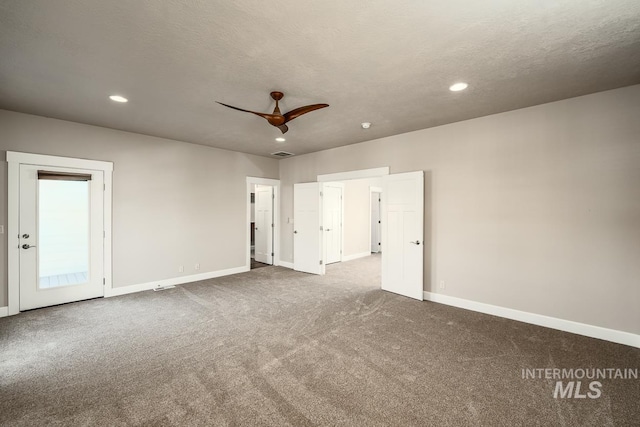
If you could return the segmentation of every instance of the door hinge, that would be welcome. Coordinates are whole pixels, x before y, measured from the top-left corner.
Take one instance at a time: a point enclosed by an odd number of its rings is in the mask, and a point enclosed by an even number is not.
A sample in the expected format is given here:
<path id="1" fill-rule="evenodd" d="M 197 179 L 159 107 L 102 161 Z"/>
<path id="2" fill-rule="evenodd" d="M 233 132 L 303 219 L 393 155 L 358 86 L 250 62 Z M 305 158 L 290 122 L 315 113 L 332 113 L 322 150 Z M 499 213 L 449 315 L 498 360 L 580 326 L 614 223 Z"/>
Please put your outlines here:
<path id="1" fill-rule="evenodd" d="M 320 231 L 323 231 L 323 226 L 320 226 Z"/>
<path id="2" fill-rule="evenodd" d="M 274 224 L 272 222 L 271 227 L 274 227 Z"/>
<path id="3" fill-rule="evenodd" d="M 103 230 L 103 238 L 106 238 L 106 231 Z"/>
<path id="4" fill-rule="evenodd" d="M 106 285 L 106 280 L 107 279 L 103 278 L 103 285 Z"/>
<path id="5" fill-rule="evenodd" d="M 274 255 L 273 251 L 271 254 L 272 258 Z"/>
<path id="6" fill-rule="evenodd" d="M 323 193 L 321 190 L 320 192 L 320 197 L 324 196 L 323 195 Z"/>
<path id="7" fill-rule="evenodd" d="M 322 265 L 323 263 L 323 262 L 321 259 L 319 262 L 319 265 Z"/>
<path id="8" fill-rule="evenodd" d="M 275 199 L 275 194 L 272 194 L 272 199 Z"/>

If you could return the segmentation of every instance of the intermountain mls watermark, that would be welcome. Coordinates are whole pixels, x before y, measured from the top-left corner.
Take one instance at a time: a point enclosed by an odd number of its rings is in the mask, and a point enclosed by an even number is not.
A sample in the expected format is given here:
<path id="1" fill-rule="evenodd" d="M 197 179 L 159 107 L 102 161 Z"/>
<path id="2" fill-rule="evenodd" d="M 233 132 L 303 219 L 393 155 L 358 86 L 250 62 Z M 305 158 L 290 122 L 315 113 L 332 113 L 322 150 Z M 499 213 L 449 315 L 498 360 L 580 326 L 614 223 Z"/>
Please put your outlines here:
<path id="1" fill-rule="evenodd" d="M 522 369 L 522 379 L 535 379 L 556 380 L 555 387 L 553 394 L 554 398 L 596 399 L 602 396 L 602 384 L 600 380 L 637 380 L 639 371 L 637 368 L 538 368 Z"/>

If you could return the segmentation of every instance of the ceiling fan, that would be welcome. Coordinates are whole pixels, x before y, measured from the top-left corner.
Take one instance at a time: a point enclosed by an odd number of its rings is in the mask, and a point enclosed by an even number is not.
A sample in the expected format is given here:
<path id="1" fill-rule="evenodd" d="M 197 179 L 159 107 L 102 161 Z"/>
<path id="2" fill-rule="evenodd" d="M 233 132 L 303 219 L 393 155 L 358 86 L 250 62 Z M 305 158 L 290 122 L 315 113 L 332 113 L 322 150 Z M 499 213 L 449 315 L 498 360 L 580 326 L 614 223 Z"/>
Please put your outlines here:
<path id="1" fill-rule="evenodd" d="M 274 91 L 270 93 L 271 98 L 275 100 L 276 104 L 272 114 L 256 112 L 239 108 L 216 101 L 218 103 L 229 108 L 253 114 L 265 118 L 271 125 L 280 129 L 283 134 L 287 132 L 288 130 L 286 123 L 302 115 L 312 111 L 330 106 L 327 104 L 316 104 L 300 107 L 283 114 L 281 112 L 278 105 L 278 101 L 284 97 L 283 93 L 278 91 Z"/>

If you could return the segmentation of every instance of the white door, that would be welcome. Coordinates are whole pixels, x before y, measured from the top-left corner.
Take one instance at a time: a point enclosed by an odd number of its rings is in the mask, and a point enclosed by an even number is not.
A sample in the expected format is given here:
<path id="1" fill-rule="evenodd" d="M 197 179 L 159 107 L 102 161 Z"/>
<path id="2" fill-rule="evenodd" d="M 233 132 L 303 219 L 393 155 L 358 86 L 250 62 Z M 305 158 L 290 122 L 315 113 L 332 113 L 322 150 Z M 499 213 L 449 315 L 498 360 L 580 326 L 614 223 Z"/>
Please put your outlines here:
<path id="1" fill-rule="evenodd" d="M 104 171 L 69 169 L 21 164 L 20 168 L 19 199 L 19 248 L 20 293 L 19 304 L 20 310 L 25 310 L 103 296 L 104 264 L 103 236 L 104 232 L 103 189 Z"/>
<path id="2" fill-rule="evenodd" d="M 325 183 L 323 186 L 322 200 L 323 214 L 322 218 L 323 222 L 323 233 L 325 252 L 324 261 L 325 265 L 342 261 L 342 217 L 343 189 L 344 185 L 341 183 Z"/>
<path id="3" fill-rule="evenodd" d="M 371 253 L 377 253 L 381 251 L 381 192 L 371 192 Z"/>
<path id="4" fill-rule="evenodd" d="M 304 272 L 321 275 L 325 273 L 325 267 L 321 257 L 322 251 L 322 236 L 321 227 L 322 223 L 321 206 L 321 188 L 319 183 L 314 182 L 312 183 L 294 184 L 294 270 Z"/>
<path id="5" fill-rule="evenodd" d="M 273 248 L 272 244 L 273 240 L 273 187 L 264 185 L 256 185 L 255 190 L 255 260 L 262 263 L 269 264 L 273 264 Z"/>
<path id="6" fill-rule="evenodd" d="M 382 289 L 416 299 L 423 300 L 423 262 L 424 182 L 424 175 L 423 171 L 405 173 L 383 176 L 382 221 L 382 242 L 384 246 L 382 258 Z"/>

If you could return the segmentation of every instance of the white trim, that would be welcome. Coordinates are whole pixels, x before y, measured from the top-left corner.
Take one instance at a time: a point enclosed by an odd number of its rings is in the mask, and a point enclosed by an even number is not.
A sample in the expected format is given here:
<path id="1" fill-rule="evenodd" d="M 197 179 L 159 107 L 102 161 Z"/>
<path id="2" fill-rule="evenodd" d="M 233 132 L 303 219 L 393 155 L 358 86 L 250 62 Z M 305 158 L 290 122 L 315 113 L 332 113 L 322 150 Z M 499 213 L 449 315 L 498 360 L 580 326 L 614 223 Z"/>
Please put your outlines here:
<path id="1" fill-rule="evenodd" d="M 317 175 L 317 182 L 326 182 L 348 180 L 353 179 L 374 178 L 379 177 L 385 175 L 389 175 L 389 167 L 378 167 L 380 168 L 375 168 L 360 170 L 351 171 L 328 174 Z"/>
<path id="2" fill-rule="evenodd" d="M 371 255 L 371 254 L 370 250 L 369 252 L 363 252 L 350 255 L 343 256 L 342 259 L 343 262 L 349 261 L 357 259 L 366 257 Z"/>
<path id="3" fill-rule="evenodd" d="M 5 307 L 0 307 L 0 318 L 3 317 L 7 317 L 9 314 L 8 306 L 3 306 Z"/>
<path id="4" fill-rule="evenodd" d="M 274 190 L 273 215 L 274 226 L 273 235 L 273 254 L 272 259 L 273 265 L 279 265 L 280 251 L 280 180 L 264 178 L 252 177 L 246 176 L 246 183 L 247 192 L 246 197 L 246 222 L 245 231 L 246 235 L 245 248 L 246 256 L 245 265 L 249 271 L 251 263 L 250 252 L 251 247 L 250 240 L 251 240 L 249 228 L 251 221 L 251 184 L 272 186 Z"/>
<path id="5" fill-rule="evenodd" d="M 104 289 L 105 293 L 113 287 L 112 276 L 113 278 L 112 271 L 113 267 L 112 262 L 112 190 L 113 176 L 112 170 L 105 170 L 103 180 L 104 186 L 103 209 L 103 223 L 104 231 L 103 254 L 103 261 Z"/>
<path id="6" fill-rule="evenodd" d="M 8 162 L 8 198 L 7 202 L 8 210 L 7 242 L 8 258 L 7 271 L 8 269 L 8 299 L 7 303 L 8 309 L 8 315 L 14 315 L 19 313 L 19 236 L 19 188 L 20 164 L 15 162 Z M 11 152 L 7 152 L 8 159 Z"/>
<path id="7" fill-rule="evenodd" d="M 15 162 L 15 163 L 37 165 L 49 165 L 59 167 L 100 170 L 107 171 L 113 171 L 113 162 L 102 161 L 83 159 L 63 157 L 46 155 L 27 153 L 7 151 L 6 161 L 10 163 Z"/>
<path id="8" fill-rule="evenodd" d="M 250 270 L 245 266 L 238 267 L 229 269 L 178 277 L 151 282 L 120 287 L 105 290 L 105 297 L 110 297 L 122 295 L 160 288 L 168 286 L 174 286 L 199 281 L 246 272 Z"/>
<path id="9" fill-rule="evenodd" d="M 288 262 L 280 260 L 279 262 L 279 266 L 291 269 L 294 269 L 294 265 L 292 262 Z"/>
<path id="10" fill-rule="evenodd" d="M 640 348 L 640 335 L 562 319 L 547 316 L 503 307 L 478 302 L 436 293 L 424 291 L 424 299 L 430 301 L 505 318 L 554 329 L 585 336 L 600 339 L 630 346 Z"/>
<path id="11" fill-rule="evenodd" d="M 104 290 L 105 294 L 112 286 L 112 176 L 113 162 L 72 158 L 19 152 L 6 151 L 6 159 L 8 166 L 8 225 L 7 229 L 8 247 L 8 315 L 14 315 L 19 313 L 20 284 L 19 267 L 19 219 L 20 165 L 23 164 L 78 169 L 102 171 L 104 183 L 103 208 L 103 229 L 105 237 L 103 244 L 104 255 L 103 262 L 103 272 L 105 281 Z"/>

